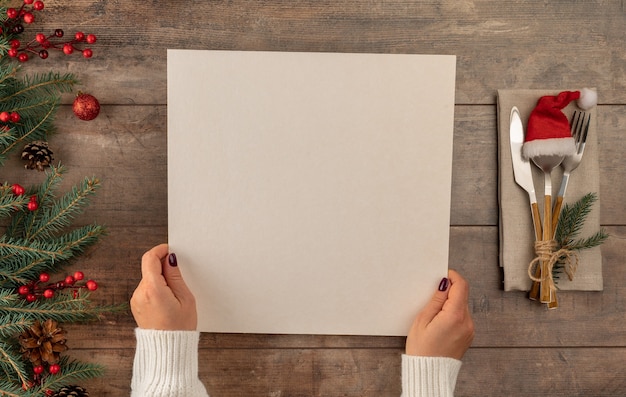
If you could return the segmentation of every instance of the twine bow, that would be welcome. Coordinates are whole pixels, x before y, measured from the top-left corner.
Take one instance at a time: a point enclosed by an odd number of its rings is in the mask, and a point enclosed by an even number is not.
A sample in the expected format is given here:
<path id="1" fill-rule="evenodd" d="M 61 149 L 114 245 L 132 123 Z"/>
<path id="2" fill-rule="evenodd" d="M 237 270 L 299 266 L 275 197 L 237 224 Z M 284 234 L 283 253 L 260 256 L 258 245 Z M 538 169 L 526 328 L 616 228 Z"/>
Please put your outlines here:
<path id="1" fill-rule="evenodd" d="M 528 270 L 528 274 L 531 280 L 542 283 L 547 283 L 551 291 L 557 290 L 553 277 L 553 269 L 557 262 L 562 258 L 564 264 L 563 268 L 570 281 L 573 279 L 578 266 L 579 260 L 578 254 L 574 251 L 567 248 L 561 248 L 557 250 L 558 245 L 555 240 L 545 241 L 538 240 L 534 242 L 536 257 L 529 263 Z M 542 266 L 540 277 L 535 277 L 533 270 L 538 263 Z"/>

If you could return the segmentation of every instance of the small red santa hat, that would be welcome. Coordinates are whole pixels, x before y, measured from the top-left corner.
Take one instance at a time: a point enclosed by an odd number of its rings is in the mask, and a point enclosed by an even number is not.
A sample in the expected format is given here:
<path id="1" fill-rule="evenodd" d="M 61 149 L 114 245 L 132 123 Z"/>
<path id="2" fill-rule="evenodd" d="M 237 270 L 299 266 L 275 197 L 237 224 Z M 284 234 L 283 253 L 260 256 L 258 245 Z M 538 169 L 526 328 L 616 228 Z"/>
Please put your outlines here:
<path id="1" fill-rule="evenodd" d="M 545 155 L 565 156 L 575 152 L 575 143 L 572 137 L 568 120 L 564 113 L 561 110 L 567 106 L 571 101 L 580 99 L 580 91 L 564 91 L 555 96 L 544 96 L 539 99 L 536 106 L 532 111 L 529 118 L 525 140 L 522 150 L 524 156 L 528 158 Z"/>

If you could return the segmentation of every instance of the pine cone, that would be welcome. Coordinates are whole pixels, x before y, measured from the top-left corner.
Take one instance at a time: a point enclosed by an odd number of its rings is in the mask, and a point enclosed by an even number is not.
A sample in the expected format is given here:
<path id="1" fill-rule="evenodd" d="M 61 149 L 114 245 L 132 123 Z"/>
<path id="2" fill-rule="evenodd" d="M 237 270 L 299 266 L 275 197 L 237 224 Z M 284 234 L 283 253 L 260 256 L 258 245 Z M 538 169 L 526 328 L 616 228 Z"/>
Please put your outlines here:
<path id="1" fill-rule="evenodd" d="M 48 143 L 43 141 L 34 141 L 24 146 L 20 159 L 28 161 L 24 168 L 29 169 L 36 169 L 39 171 L 44 171 L 44 167 L 49 166 L 49 165 L 53 159 L 53 152 L 49 148 Z"/>
<path id="2" fill-rule="evenodd" d="M 89 397 L 89 393 L 85 389 L 80 386 L 72 385 L 74 386 L 65 386 L 53 394 L 52 393 L 52 397 Z"/>
<path id="3" fill-rule="evenodd" d="M 33 366 L 41 365 L 44 363 L 53 364 L 58 362 L 60 357 L 60 353 L 67 350 L 65 332 L 56 321 L 49 319 L 42 324 L 37 319 L 31 327 L 26 330 L 19 336 L 19 340 L 21 347 L 20 351 L 23 355 L 23 357 L 29 359 Z"/>

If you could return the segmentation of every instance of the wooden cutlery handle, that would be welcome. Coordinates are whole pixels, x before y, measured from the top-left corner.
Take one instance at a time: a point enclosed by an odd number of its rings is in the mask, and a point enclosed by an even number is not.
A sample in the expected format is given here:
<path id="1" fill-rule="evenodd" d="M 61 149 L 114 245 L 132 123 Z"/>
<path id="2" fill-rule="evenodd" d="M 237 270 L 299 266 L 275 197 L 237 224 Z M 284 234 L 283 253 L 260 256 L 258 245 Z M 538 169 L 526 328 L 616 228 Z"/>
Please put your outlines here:
<path id="1" fill-rule="evenodd" d="M 561 209 L 563 201 L 563 196 L 557 196 L 556 198 L 555 205 L 552 216 L 552 239 L 555 236 L 560 216 Z"/>
<path id="2" fill-rule="evenodd" d="M 543 235 L 542 241 L 546 242 L 552 240 L 552 204 L 551 195 L 547 194 L 544 197 L 544 210 Z M 549 303 L 553 301 L 552 297 L 553 293 L 548 283 L 542 282 L 540 288 L 540 301 L 543 303 Z M 548 264 L 542 261 L 541 264 L 541 276 L 543 280 L 545 274 L 549 273 Z"/>
<path id="3" fill-rule="evenodd" d="M 535 240 L 542 240 L 542 231 L 540 214 L 538 204 L 535 202 L 531 204 L 531 209 L 532 217 L 534 228 L 535 236 Z M 540 283 L 536 281 L 533 281 L 531 288 L 529 292 L 529 299 L 533 300 L 537 300 L 539 296 Z M 535 270 L 534 277 L 538 279 L 541 275 L 541 267 L 542 266 L 538 265 Z"/>

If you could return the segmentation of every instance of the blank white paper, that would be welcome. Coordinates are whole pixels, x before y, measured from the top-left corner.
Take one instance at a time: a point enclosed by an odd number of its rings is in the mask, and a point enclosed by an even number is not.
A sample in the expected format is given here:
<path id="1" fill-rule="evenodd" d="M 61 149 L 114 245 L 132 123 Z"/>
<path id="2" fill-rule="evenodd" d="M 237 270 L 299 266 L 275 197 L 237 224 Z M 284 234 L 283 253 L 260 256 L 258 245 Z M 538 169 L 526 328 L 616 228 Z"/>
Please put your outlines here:
<path id="1" fill-rule="evenodd" d="M 183 275 L 197 298 L 200 332 L 374 335 L 406 335 L 414 317 L 432 295 L 442 277 L 447 275 L 448 255 L 455 77 L 455 56 L 439 55 L 306 53 L 168 50 L 168 213 L 170 250 L 176 253 Z"/>

